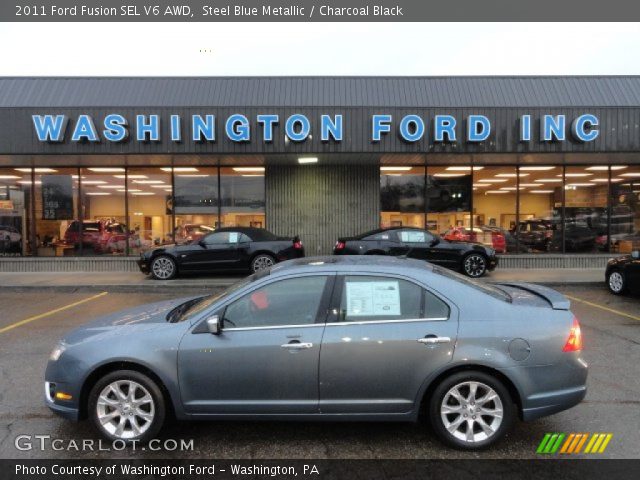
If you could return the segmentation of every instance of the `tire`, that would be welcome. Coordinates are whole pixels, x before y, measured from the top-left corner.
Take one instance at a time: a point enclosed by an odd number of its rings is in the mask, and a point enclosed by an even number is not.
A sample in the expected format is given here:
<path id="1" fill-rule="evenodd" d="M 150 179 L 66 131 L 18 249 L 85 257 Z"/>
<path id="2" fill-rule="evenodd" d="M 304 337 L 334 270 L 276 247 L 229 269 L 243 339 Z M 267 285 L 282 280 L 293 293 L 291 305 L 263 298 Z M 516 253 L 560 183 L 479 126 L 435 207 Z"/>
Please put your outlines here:
<path id="1" fill-rule="evenodd" d="M 472 278 L 478 278 L 483 276 L 487 271 L 487 260 L 485 256 L 481 254 L 477 253 L 472 253 L 467 255 L 463 258 L 461 267 L 463 273 L 468 276 Z"/>
<path id="2" fill-rule="evenodd" d="M 88 399 L 88 408 L 89 416 L 94 426 L 100 434 L 111 441 L 120 440 L 129 443 L 134 441 L 144 443 L 156 437 L 166 418 L 166 408 L 164 398 L 160 389 L 156 383 L 147 376 L 136 371 L 128 370 L 120 370 L 108 374 L 102 378 L 93 386 Z M 133 397 L 130 396 L 133 388 Z"/>
<path id="3" fill-rule="evenodd" d="M 168 280 L 174 278 L 177 274 L 177 267 L 176 263 L 174 259 L 166 255 L 161 255 L 156 257 L 151 261 L 150 270 L 152 277 L 158 280 Z"/>
<path id="4" fill-rule="evenodd" d="M 479 371 L 466 371 L 454 374 L 442 381 L 435 389 L 429 401 L 429 417 L 431 425 L 438 438 L 445 444 L 454 448 L 464 450 L 478 450 L 486 448 L 498 441 L 508 432 L 513 424 L 516 414 L 516 407 L 506 387 L 498 380 L 492 376 Z M 478 400 L 494 395 L 495 399 L 485 401 L 480 407 L 485 414 L 478 415 Z M 456 400 L 456 394 L 461 397 L 460 401 Z M 475 384 L 475 395 L 471 394 Z M 501 411 L 502 417 L 497 416 Z"/>
<path id="5" fill-rule="evenodd" d="M 260 254 L 255 256 L 251 262 L 251 271 L 254 273 L 264 270 L 276 264 L 276 259 L 272 256 L 268 254 Z"/>
<path id="6" fill-rule="evenodd" d="M 612 270 L 607 277 L 607 286 L 610 292 L 616 295 L 621 295 L 625 293 L 627 289 L 626 280 L 624 273 L 619 270 Z"/>

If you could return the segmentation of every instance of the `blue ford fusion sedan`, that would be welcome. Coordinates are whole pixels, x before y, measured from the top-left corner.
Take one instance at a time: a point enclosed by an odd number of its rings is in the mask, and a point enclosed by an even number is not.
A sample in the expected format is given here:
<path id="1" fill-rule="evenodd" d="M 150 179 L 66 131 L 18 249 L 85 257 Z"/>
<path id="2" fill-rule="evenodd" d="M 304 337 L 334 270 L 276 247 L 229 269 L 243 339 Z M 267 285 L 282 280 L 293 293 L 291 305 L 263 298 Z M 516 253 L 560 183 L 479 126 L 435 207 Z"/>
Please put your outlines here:
<path id="1" fill-rule="evenodd" d="M 388 257 L 336 256 L 290 260 L 255 274 L 217 295 L 160 302 L 122 311 L 94 321 L 67 334 L 52 351 L 45 375 L 45 403 L 56 413 L 73 420 L 88 418 L 105 438 L 145 442 L 157 435 L 165 419 L 171 415 L 180 420 L 225 419 L 416 421 L 425 413 L 438 437 L 448 445 L 463 449 L 480 449 L 500 440 L 516 419 L 530 420 L 571 408 L 585 397 L 587 366 L 581 357 L 582 339 L 578 321 L 571 312 L 569 301 L 554 290 L 526 283 L 485 284 L 419 260 Z"/>

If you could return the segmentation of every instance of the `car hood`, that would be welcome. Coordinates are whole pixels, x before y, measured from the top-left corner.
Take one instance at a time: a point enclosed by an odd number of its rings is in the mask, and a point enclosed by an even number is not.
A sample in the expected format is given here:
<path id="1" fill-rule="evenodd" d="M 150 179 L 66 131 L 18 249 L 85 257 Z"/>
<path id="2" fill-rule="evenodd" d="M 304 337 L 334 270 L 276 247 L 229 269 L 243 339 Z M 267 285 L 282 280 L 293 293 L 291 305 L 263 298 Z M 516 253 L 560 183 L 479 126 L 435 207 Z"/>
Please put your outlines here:
<path id="1" fill-rule="evenodd" d="M 99 317 L 80 327 L 68 333 L 62 340 L 63 343 L 70 344 L 78 343 L 86 338 L 127 327 L 138 326 L 144 329 L 157 327 L 159 325 L 167 324 L 166 317 L 169 312 L 177 306 L 189 300 L 200 297 L 200 296 L 187 297 L 141 305 Z"/>

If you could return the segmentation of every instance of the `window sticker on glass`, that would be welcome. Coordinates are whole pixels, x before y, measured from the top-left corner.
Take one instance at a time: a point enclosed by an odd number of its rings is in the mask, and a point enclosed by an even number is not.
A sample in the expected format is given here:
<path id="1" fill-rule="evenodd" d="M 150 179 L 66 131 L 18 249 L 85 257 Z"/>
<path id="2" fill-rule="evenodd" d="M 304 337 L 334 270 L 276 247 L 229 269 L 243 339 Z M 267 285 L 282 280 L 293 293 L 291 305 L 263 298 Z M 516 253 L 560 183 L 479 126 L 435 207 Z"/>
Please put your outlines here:
<path id="1" fill-rule="evenodd" d="M 414 243 L 425 242 L 425 233 L 421 231 L 400 231 L 401 241 L 409 243 Z"/>
<path id="2" fill-rule="evenodd" d="M 239 236 L 238 232 L 229 232 L 229 243 L 238 243 L 238 236 Z"/>
<path id="3" fill-rule="evenodd" d="M 346 286 L 347 306 L 346 317 L 369 316 L 386 316 L 401 315 L 400 303 L 399 284 L 397 281 L 376 281 L 374 282 L 347 282 Z"/>

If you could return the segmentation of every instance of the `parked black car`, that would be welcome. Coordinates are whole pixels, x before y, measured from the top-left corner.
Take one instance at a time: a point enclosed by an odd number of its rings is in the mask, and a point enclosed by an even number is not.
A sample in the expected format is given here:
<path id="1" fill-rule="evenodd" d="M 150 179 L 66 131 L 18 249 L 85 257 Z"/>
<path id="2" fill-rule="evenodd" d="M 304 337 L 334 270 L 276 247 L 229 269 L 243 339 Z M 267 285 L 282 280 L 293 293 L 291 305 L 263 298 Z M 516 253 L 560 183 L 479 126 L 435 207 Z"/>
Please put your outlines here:
<path id="1" fill-rule="evenodd" d="M 562 251 L 562 229 L 559 223 L 548 220 L 533 219 L 520 222 L 517 229 L 517 233 L 519 238 L 519 243 L 533 249 L 541 251 Z M 596 247 L 596 232 L 588 227 L 573 223 L 566 223 L 565 228 L 564 236 L 565 251 L 570 252 L 577 252 L 594 251 Z"/>
<path id="2" fill-rule="evenodd" d="M 458 270 L 471 277 L 480 277 L 488 271 L 495 269 L 498 261 L 494 249 L 488 247 L 481 244 L 466 242 L 450 242 L 426 230 L 416 228 L 396 227 L 397 228 L 379 229 L 367 232 L 357 236 L 339 238 L 334 247 L 334 255 L 379 255 L 402 256 L 424 260 L 445 267 Z"/>
<path id="3" fill-rule="evenodd" d="M 183 273 L 201 273 L 225 271 L 247 271 L 256 272 L 269 267 L 280 261 L 304 257 L 304 248 L 299 238 L 279 237 L 263 229 L 242 227 L 228 227 L 219 229 L 197 240 L 181 245 L 166 245 L 143 252 L 138 262 L 141 271 L 146 274 L 151 274 L 155 279 L 166 280 Z"/>
<path id="4" fill-rule="evenodd" d="M 610 291 L 617 295 L 623 294 L 629 292 L 636 293 L 640 293 L 640 251 L 633 251 L 631 254 L 625 255 L 609 260 L 606 269 L 605 276 L 607 285 Z"/>

